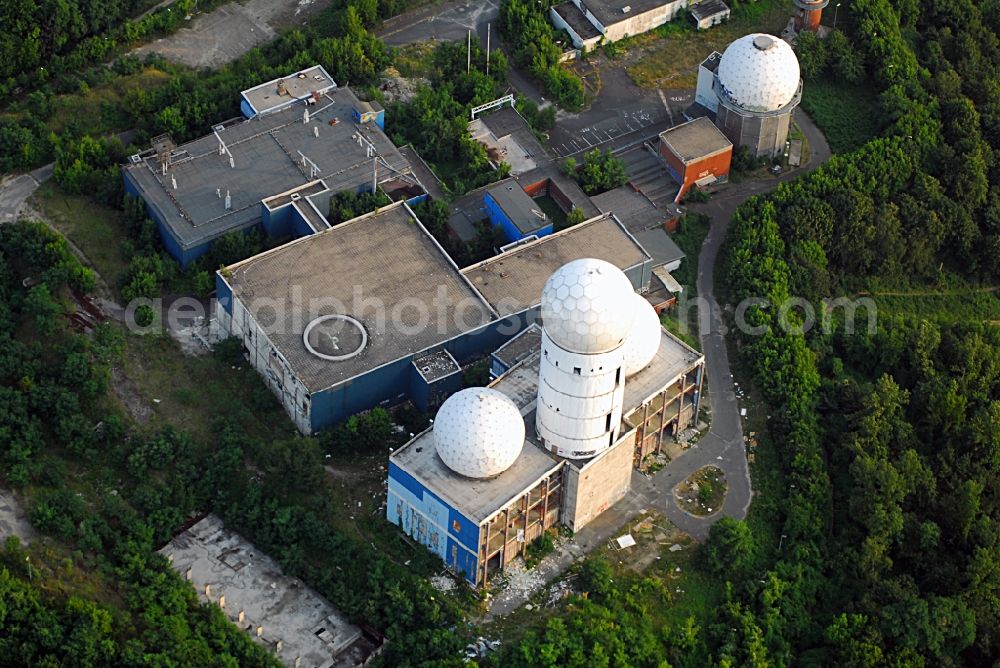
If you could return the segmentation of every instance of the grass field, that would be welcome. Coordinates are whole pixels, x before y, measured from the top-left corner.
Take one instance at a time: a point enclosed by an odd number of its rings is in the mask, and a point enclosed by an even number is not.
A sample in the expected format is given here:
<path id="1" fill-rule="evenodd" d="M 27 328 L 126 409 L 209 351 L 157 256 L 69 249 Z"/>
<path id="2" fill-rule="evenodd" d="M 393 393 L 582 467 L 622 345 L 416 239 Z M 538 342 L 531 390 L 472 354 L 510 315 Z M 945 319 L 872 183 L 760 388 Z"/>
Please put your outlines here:
<path id="1" fill-rule="evenodd" d="M 402 77 L 422 77 L 429 78 L 433 72 L 433 54 L 436 46 L 431 42 L 419 42 L 392 49 L 392 64 Z"/>
<path id="2" fill-rule="evenodd" d="M 856 149 L 879 134 L 881 128 L 878 105 L 872 95 L 870 88 L 863 84 L 853 85 L 824 78 L 807 82 L 803 86 L 802 106 L 823 132 L 834 153 L 845 153 Z"/>
<path id="3" fill-rule="evenodd" d="M 48 181 L 40 186 L 31 200 L 32 204 L 41 211 L 51 224 L 74 244 L 106 282 L 112 291 L 117 291 L 117 279 L 126 269 L 130 259 L 123 252 L 123 242 L 127 237 L 121 218 L 121 212 L 99 204 L 89 197 L 68 195 L 52 182 Z"/>
<path id="4" fill-rule="evenodd" d="M 784 28 L 792 11 L 792 5 L 784 0 L 760 0 L 755 3 L 742 5 L 728 22 L 705 31 L 682 29 L 670 24 L 651 34 L 656 36 L 635 43 L 635 49 L 642 52 L 637 61 L 625 69 L 637 86 L 648 88 L 693 88 L 696 83 L 698 65 L 713 51 L 723 51 L 730 42 L 752 32 L 766 32 L 778 35 Z"/>

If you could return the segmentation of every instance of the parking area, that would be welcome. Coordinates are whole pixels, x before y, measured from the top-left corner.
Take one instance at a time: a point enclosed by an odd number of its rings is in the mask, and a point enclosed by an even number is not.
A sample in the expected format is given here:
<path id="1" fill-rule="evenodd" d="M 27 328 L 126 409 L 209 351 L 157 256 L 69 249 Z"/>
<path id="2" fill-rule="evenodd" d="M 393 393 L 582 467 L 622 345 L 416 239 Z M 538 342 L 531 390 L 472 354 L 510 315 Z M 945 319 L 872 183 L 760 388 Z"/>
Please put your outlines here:
<path id="1" fill-rule="evenodd" d="M 444 2 L 436 2 L 387 20 L 376 35 L 389 46 L 400 46 L 417 42 L 434 41 L 451 41 L 465 39 L 470 29 L 474 31 L 485 48 L 487 32 L 487 24 L 496 23 L 499 9 L 499 0 L 453 0 Z M 499 46 L 497 28 L 494 24 L 491 37 L 491 49 Z"/>
<path id="2" fill-rule="evenodd" d="M 597 147 L 619 147 L 636 143 L 684 120 L 683 112 L 694 100 L 694 90 L 665 90 L 640 88 L 630 79 L 624 67 L 598 54 L 593 57 L 588 74 L 588 84 L 598 89 L 598 94 L 588 109 L 576 114 L 559 111 L 557 126 L 550 131 L 549 145 L 553 153 L 560 158 L 577 155 Z"/>

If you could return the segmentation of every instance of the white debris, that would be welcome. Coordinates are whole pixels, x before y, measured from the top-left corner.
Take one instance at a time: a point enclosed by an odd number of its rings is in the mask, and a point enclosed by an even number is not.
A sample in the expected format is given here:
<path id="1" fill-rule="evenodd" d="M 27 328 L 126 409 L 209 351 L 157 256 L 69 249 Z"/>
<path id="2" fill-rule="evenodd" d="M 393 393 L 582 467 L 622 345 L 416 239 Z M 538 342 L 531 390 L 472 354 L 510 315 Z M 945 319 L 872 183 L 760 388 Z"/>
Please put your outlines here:
<path id="1" fill-rule="evenodd" d="M 456 587 L 455 581 L 450 577 L 444 574 L 433 576 L 428 579 L 432 587 L 441 592 L 446 592 L 453 591 Z"/>
<path id="2" fill-rule="evenodd" d="M 631 534 L 626 534 L 615 539 L 621 549 L 626 548 L 631 547 L 636 545 L 636 541 Z"/>

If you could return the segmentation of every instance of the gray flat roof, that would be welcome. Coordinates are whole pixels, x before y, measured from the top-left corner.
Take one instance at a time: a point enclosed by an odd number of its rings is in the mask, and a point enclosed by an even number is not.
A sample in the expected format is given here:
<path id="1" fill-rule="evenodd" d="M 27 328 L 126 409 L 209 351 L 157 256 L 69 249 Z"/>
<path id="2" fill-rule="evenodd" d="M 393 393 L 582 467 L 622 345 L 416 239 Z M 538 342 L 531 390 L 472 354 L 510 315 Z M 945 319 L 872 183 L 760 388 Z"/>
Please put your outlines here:
<path id="1" fill-rule="evenodd" d="M 575 226 L 524 245 L 464 269 L 463 273 L 501 316 L 515 314 L 539 304 L 544 283 L 554 271 L 568 262 L 582 258 L 595 258 L 607 261 L 624 270 L 638 265 L 649 259 L 648 255 L 617 221 L 605 214 Z"/>
<path id="2" fill-rule="evenodd" d="M 605 28 L 620 22 L 631 19 L 648 11 L 671 4 L 677 0 L 583 0 L 582 5 L 593 13 Z M 630 9 L 627 12 L 623 11 L 626 7 Z"/>
<path id="3" fill-rule="evenodd" d="M 336 83 L 321 65 L 316 65 L 309 68 L 257 85 L 240 93 L 250 104 L 258 114 L 266 113 L 270 110 L 284 106 L 295 100 L 305 98 L 315 91 L 321 93 L 336 87 Z M 278 92 L 279 81 L 283 83 L 285 89 L 283 93 Z"/>
<path id="4" fill-rule="evenodd" d="M 517 182 L 511 178 L 493 185 L 487 191 L 493 198 L 515 226 L 524 235 L 533 234 L 551 222 Z"/>
<path id="5" fill-rule="evenodd" d="M 573 30 L 581 39 L 586 40 L 597 37 L 601 34 L 597 29 L 586 17 L 582 12 L 573 2 L 568 1 L 557 5 L 552 8 Z"/>
<path id="6" fill-rule="evenodd" d="M 629 186 L 625 185 L 592 197 L 594 203 L 602 213 L 614 214 L 631 233 L 635 234 L 639 231 L 662 227 L 667 220 L 677 217 L 683 213 L 683 209 L 675 205 L 660 208 L 653 204 L 647 196 Z"/>
<path id="7" fill-rule="evenodd" d="M 649 365 L 635 375 L 627 377 L 625 382 L 623 406 L 623 416 L 627 416 L 683 374 L 688 372 L 704 359 L 703 355 L 692 348 L 665 330 L 661 329 L 661 344 Z"/>
<path id="8" fill-rule="evenodd" d="M 259 640 L 270 646 L 284 664 L 292 665 L 298 656 L 304 666 L 326 666 L 342 665 L 335 657 L 361 637 L 361 630 L 347 621 L 334 606 L 299 580 L 282 574 L 280 565 L 239 535 L 227 529 L 217 516 L 209 515 L 167 543 L 159 552 L 172 561 L 173 566 L 184 578 L 190 568 L 190 581 L 197 592 L 199 600 L 218 605 L 220 595 L 225 597 L 224 613 L 254 638 L 257 626 L 264 630 Z M 241 610 L 245 615 L 242 623 L 237 620 Z M 205 585 L 211 587 L 206 597 Z M 277 641 L 283 644 L 277 651 Z"/>
<path id="9" fill-rule="evenodd" d="M 412 146 L 407 145 L 398 148 L 399 152 L 408 162 L 414 174 L 420 182 L 426 192 L 434 199 L 443 200 L 446 198 L 440 181 L 427 164 Z"/>
<path id="10" fill-rule="evenodd" d="M 684 258 L 685 254 L 677 245 L 665 230 L 660 227 L 646 230 L 638 231 L 633 233 L 638 241 L 653 259 L 653 266 L 658 267 Z"/>
<path id="11" fill-rule="evenodd" d="M 701 0 L 698 2 L 692 3 L 687 7 L 693 18 L 699 21 L 710 17 L 729 12 L 730 8 L 721 0 Z"/>
<path id="12" fill-rule="evenodd" d="M 412 363 L 416 370 L 427 383 L 432 383 L 461 371 L 461 367 L 447 350 L 440 350 L 414 359 Z"/>
<path id="13" fill-rule="evenodd" d="M 700 159 L 732 149 L 732 143 L 716 126 L 712 121 L 705 117 L 700 117 L 666 130 L 660 134 L 660 140 L 676 155 L 685 163 Z"/>
<path id="14" fill-rule="evenodd" d="M 712 72 L 716 72 L 721 60 L 722 55 L 719 51 L 714 51 L 703 60 L 700 66 L 705 68 Z"/>
<path id="15" fill-rule="evenodd" d="M 493 356 L 505 364 L 508 368 L 512 367 L 523 360 L 540 345 L 542 329 L 538 324 L 533 323 L 527 328 L 494 352 Z"/>
<path id="16" fill-rule="evenodd" d="M 527 439 L 520 454 L 512 466 L 495 478 L 483 480 L 472 479 L 457 474 L 447 467 L 437 454 L 434 444 L 433 429 L 429 429 L 392 454 L 391 460 L 471 521 L 480 524 L 515 498 L 532 487 L 539 480 L 562 466 L 561 462 Z"/>
<path id="17" fill-rule="evenodd" d="M 385 364 L 425 350 L 489 322 L 493 317 L 487 303 L 472 289 L 440 247 L 401 202 L 313 235 L 304 237 L 231 266 L 220 272 L 234 293 L 264 329 L 297 378 L 312 392 L 325 389 Z M 360 321 L 368 336 L 367 346 L 358 355 L 342 361 L 329 361 L 312 355 L 303 343 L 304 328 L 316 317 L 333 314 L 347 315 Z"/>
<path id="18" fill-rule="evenodd" d="M 526 357 L 489 386 L 507 395 L 517 406 L 525 420 L 526 438 L 520 456 L 507 471 L 490 480 L 473 480 L 456 474 L 447 467 L 436 453 L 432 430 L 426 431 L 390 456 L 393 461 L 471 520 L 481 523 L 565 462 L 581 468 L 582 463 L 559 458 L 545 451 L 536 440 L 534 420 L 540 362 L 540 337 L 530 337 L 533 344 Z M 625 380 L 623 415 L 630 414 L 701 361 L 704 357 L 662 329 L 661 344 L 649 366 Z"/>
<path id="19" fill-rule="evenodd" d="M 373 160 L 356 138 L 359 134 L 372 143 L 388 165 L 379 164 L 378 177 L 380 184 L 410 172 L 409 163 L 375 124 L 355 125 L 350 114 L 357 99 L 351 89 L 339 88 L 322 95 L 320 103 L 308 107 L 311 121 L 303 123 L 304 102 L 286 109 L 230 125 L 217 132 L 231 154 L 235 167 L 231 168 L 228 155 L 219 155 L 220 142 L 214 133 L 176 148 L 170 154 L 168 173 L 164 175 L 155 155 L 147 155 L 138 163 L 124 167 L 138 185 L 144 198 L 159 214 L 184 249 L 198 246 L 231 230 L 246 228 L 260 221 L 262 200 L 296 188 L 316 179 L 322 179 L 332 191 L 357 190 L 370 184 L 373 176 Z M 314 175 L 308 165 L 303 166 L 299 151 L 315 163 L 320 171 Z M 224 200 L 226 192 L 231 194 L 232 208 L 226 212 Z"/>

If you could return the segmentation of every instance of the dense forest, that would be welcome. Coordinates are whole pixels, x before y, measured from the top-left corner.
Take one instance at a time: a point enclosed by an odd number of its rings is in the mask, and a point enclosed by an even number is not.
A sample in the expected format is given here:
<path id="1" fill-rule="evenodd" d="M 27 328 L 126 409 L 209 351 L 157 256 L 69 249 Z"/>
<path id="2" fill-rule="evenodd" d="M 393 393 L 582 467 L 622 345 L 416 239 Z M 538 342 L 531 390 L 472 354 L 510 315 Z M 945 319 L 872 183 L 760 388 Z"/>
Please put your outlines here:
<path id="1" fill-rule="evenodd" d="M 855 0 L 842 23 L 848 33 L 833 38 L 808 66 L 840 80 L 873 82 L 885 131 L 858 151 L 833 157 L 825 166 L 741 206 L 730 226 L 723 281 L 731 303 L 762 297 L 769 305 L 750 306 L 746 321 L 759 331 L 738 336 L 739 358 L 768 404 L 767 463 L 754 469 L 757 496 L 747 521 L 720 520 L 700 551 L 701 571 L 715 580 L 708 608 L 684 623 L 650 623 L 650 617 L 664 619 L 662 579 L 620 573 L 611 584 L 607 562 L 587 563 L 581 575 L 587 598 L 572 598 L 564 613 L 527 637 L 502 660 L 524 665 L 825 666 L 989 666 L 1000 656 L 1000 332 L 995 309 L 983 321 L 880 314 L 870 330 L 864 305 L 856 314 L 823 305 L 822 298 L 853 294 L 873 282 L 901 290 L 932 290 L 940 283 L 993 290 L 1000 275 L 1000 175 L 995 155 L 1000 146 L 1000 41 L 1000 2 Z M 792 297 L 804 298 L 833 324 L 805 330 L 801 309 L 779 310 Z"/>
<path id="2" fill-rule="evenodd" d="M 747 522 L 719 521 L 697 557 L 708 606 L 684 619 L 670 617 L 679 595 L 651 573 L 620 573 L 601 557 L 587 560 L 576 574 L 579 594 L 485 662 L 505 666 L 990 666 L 1000 654 L 1000 333 L 995 312 L 973 320 L 879 313 L 874 329 L 821 301 L 868 291 L 873 282 L 905 292 L 945 284 L 989 290 L 1000 276 L 1000 0 L 856 0 L 840 10 L 843 30 L 824 44 L 805 44 L 807 75 L 868 82 L 877 96 L 882 136 L 741 207 L 731 224 L 722 273 L 729 303 L 763 297 L 771 306 L 751 306 L 746 319 L 764 333 L 737 336 L 737 356 L 766 402 L 770 419 L 754 481 L 758 492 Z M 28 494 L 33 525 L 67 548 L 63 559 L 40 564 L 13 541 L 0 552 L 0 665 L 274 665 L 272 658 L 196 596 L 154 550 L 191 518 L 211 510 L 350 615 L 387 633 L 386 665 L 459 664 L 465 625 L 457 601 L 434 593 L 423 576 L 441 566 L 421 550 L 410 564 L 330 524 L 338 510 L 324 480 L 324 453 L 349 458 L 399 441 L 388 414 L 378 410 L 351 420 L 320 439 L 249 437 L 240 426 L 247 414 L 275 403 L 263 387 L 256 403 L 230 403 L 206 440 L 173 428 L 137 430 L 108 394 L 110 371 L 122 353 L 122 333 L 107 323 L 84 335 L 68 326 L 73 294 L 93 290 L 96 277 L 73 257 L 65 240 L 37 223 L 0 226 L 0 465 L 5 482 Z M 238 90 L 317 60 L 358 89 L 375 85 L 390 55 L 367 29 L 399 8 L 399 2 L 336 2 L 319 25 L 291 32 L 215 73 L 191 73 L 153 60 L 171 79 L 156 90 L 130 92 L 125 103 L 108 111 L 108 129 L 136 128 L 138 141 L 168 130 L 179 140 L 201 135 L 211 122 L 237 114 Z M 89 58 L 69 62 L 76 48 L 112 30 L 141 7 L 100 3 L 106 11 L 93 23 L 57 18 L 35 57 L 69 64 L 49 81 L 36 80 L 35 61 L 4 58 L 6 86 L 38 87 L 0 121 L 0 170 L 27 168 L 57 157 L 56 178 L 63 187 L 116 205 L 122 201 L 116 164 L 128 150 L 117 140 L 73 129 L 57 137 L 44 125 L 54 97 L 89 78 L 106 83 L 145 67 L 127 56 L 101 72 L 81 73 Z M 415 145 L 457 194 L 500 175 L 465 137 L 467 107 L 498 94 L 505 69 L 494 54 L 489 77 L 481 49 L 467 74 L 464 49 L 443 44 L 436 49 L 433 84 L 387 112 L 390 133 Z M 177 274 L 140 209 L 126 199 L 127 242 L 137 253 L 118 286 L 124 296 L 157 295 Z M 260 237 L 230 238 L 188 277 L 206 279 L 212 267 L 267 243 Z M 801 314 L 774 309 L 794 296 L 833 316 L 830 328 L 799 328 Z M 103 597 L 72 594 L 53 584 L 74 570 L 102 582 Z M 440 236 L 448 208 L 429 202 L 418 214 Z M 227 367 L 239 365 L 239 350 L 224 344 L 214 354 Z M 533 22 L 513 0 L 504 4 L 507 21 Z M 492 241 L 448 249 L 472 257 Z M 33 39 L 18 14 L 12 40 Z M 426 426 L 424 416 L 409 416 L 403 434 Z M 369 203 L 338 201 L 344 216 Z M 550 52 L 551 31 L 535 41 Z"/>
<path id="3" fill-rule="evenodd" d="M 435 595 L 421 575 L 434 567 L 432 557 L 421 550 L 407 568 L 372 545 L 333 529 L 327 520 L 334 502 L 323 482 L 323 451 L 345 457 L 400 442 L 389 415 L 383 409 L 352 419 L 319 440 L 294 437 L 266 442 L 249 439 L 239 423 L 251 412 L 275 404 L 263 386 L 258 404 L 226 403 L 229 417 L 216 422 L 211 442 L 198 442 L 185 432 L 168 427 L 151 432 L 141 430 L 109 405 L 110 368 L 118 363 L 124 340 L 117 324 L 99 324 L 88 336 L 70 326 L 74 295 L 93 288 L 94 275 L 76 261 L 64 239 L 41 224 L 24 222 L 0 226 L 0 467 L 6 483 L 31 492 L 31 524 L 75 550 L 63 568 L 93 570 L 113 593 L 114 605 L 65 594 L 54 582 L 44 588 L 15 540 L 0 553 L 0 665 L 138 665 L 231 666 L 275 665 L 265 649 L 229 623 L 216 607 L 199 604 L 192 588 L 155 552 L 191 518 L 211 510 L 280 562 L 286 572 L 304 578 L 349 616 L 383 630 L 390 641 L 384 658 L 389 665 L 420 664 L 423 660 L 458 656 L 462 637 L 447 630 L 461 618 L 455 603 Z M 238 345 L 221 345 L 215 354 L 227 363 L 242 363 Z M 426 426 L 417 415 L 410 429 Z"/>

